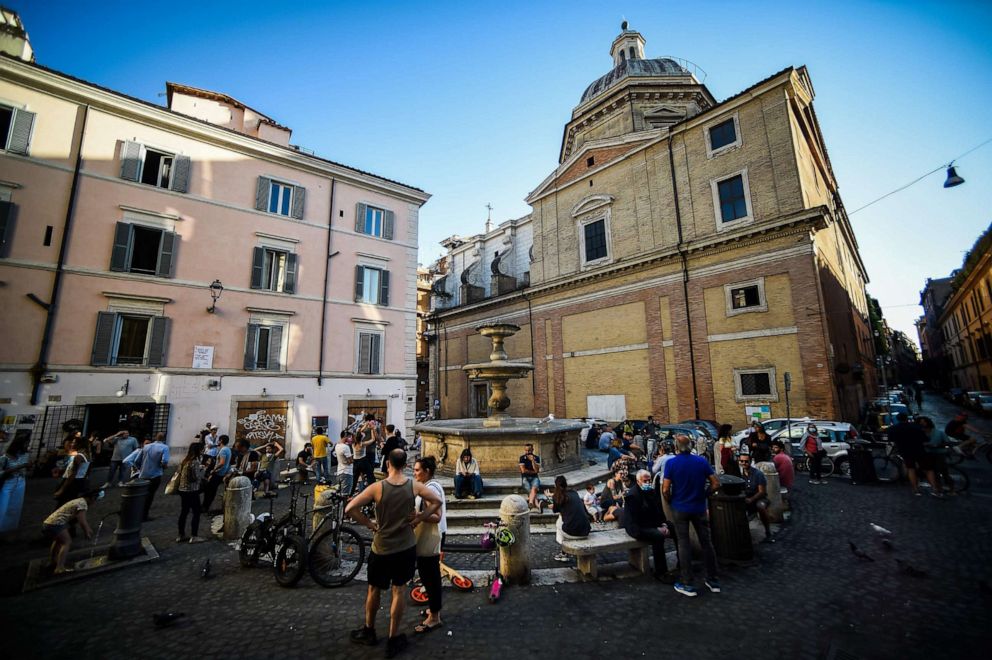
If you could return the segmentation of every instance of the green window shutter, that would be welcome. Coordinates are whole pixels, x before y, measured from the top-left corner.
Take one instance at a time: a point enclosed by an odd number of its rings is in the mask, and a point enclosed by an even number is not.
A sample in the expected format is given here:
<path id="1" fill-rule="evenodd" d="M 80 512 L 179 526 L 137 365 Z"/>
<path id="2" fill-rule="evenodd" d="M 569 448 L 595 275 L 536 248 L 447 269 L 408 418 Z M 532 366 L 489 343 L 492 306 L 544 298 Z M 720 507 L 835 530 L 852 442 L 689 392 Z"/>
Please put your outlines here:
<path id="1" fill-rule="evenodd" d="M 132 181 L 139 181 L 141 172 L 141 155 L 142 145 L 136 142 L 125 140 L 122 145 L 121 158 L 121 178 Z"/>
<path id="2" fill-rule="evenodd" d="M 184 193 L 188 192 L 191 165 L 191 161 L 189 157 L 184 155 L 175 155 L 173 162 L 173 168 L 171 190 Z"/>
<path id="3" fill-rule="evenodd" d="M 130 223 L 118 222 L 116 224 L 115 235 L 111 258 L 110 271 L 125 272 L 129 271 L 133 231 L 133 227 Z"/>
<path id="4" fill-rule="evenodd" d="M 256 365 L 256 345 L 258 337 L 258 332 L 259 326 L 256 324 L 248 324 L 247 328 L 246 341 L 244 360 L 244 369 L 250 371 L 255 369 Z"/>
<path id="5" fill-rule="evenodd" d="M 359 233 L 365 233 L 365 223 L 367 211 L 367 205 L 363 203 L 359 202 L 356 206 L 355 227 L 355 231 Z"/>
<path id="6" fill-rule="evenodd" d="M 163 317 L 154 317 L 151 321 L 151 335 L 149 345 L 149 349 L 148 366 L 159 367 L 165 365 L 165 354 L 169 328 L 170 323 L 170 319 Z"/>
<path id="7" fill-rule="evenodd" d="M 252 270 L 251 277 L 250 288 L 255 289 L 261 289 L 262 287 L 263 274 L 265 250 L 261 247 L 254 247 L 253 252 Z"/>
<path id="8" fill-rule="evenodd" d="M 28 148 L 35 116 L 35 113 L 19 109 L 15 109 L 14 113 L 7 150 L 12 153 L 22 154 L 26 155 L 28 152 Z"/>
<path id="9" fill-rule="evenodd" d="M 111 355 L 117 316 L 116 313 L 100 311 L 98 315 L 92 352 L 91 361 L 91 366 L 107 366 L 111 364 Z"/>
<path id="10" fill-rule="evenodd" d="M 256 210 L 263 211 L 267 211 L 269 204 L 269 197 L 271 189 L 271 181 L 268 177 L 259 176 L 257 182 L 256 191 L 255 206 Z"/>
<path id="11" fill-rule="evenodd" d="M 269 361 L 268 370 L 280 371 L 282 367 L 281 362 L 281 352 L 283 332 L 283 325 L 269 326 Z"/>
<path id="12" fill-rule="evenodd" d="M 392 240 L 394 236 L 394 212 L 386 210 L 384 211 L 383 230 L 382 237 L 388 240 Z"/>
<path id="13" fill-rule="evenodd" d="M 6 201 L 0 201 L 0 257 L 4 257 L 8 255 L 8 249 L 12 236 L 12 231 L 15 213 L 15 207 L 13 203 Z"/>
<path id="14" fill-rule="evenodd" d="M 293 193 L 293 199 L 291 212 L 291 216 L 295 219 L 302 219 L 304 215 L 305 202 L 306 196 L 306 188 L 295 185 Z"/>
<path id="15" fill-rule="evenodd" d="M 162 232 L 156 274 L 161 277 L 173 277 L 174 271 L 174 257 L 177 241 L 175 232 Z"/>
<path id="16" fill-rule="evenodd" d="M 290 253 L 286 255 L 286 271 L 284 279 L 283 292 L 288 293 L 295 293 L 296 289 L 298 262 L 298 254 Z"/>
<path id="17" fill-rule="evenodd" d="M 365 374 L 371 373 L 371 355 L 372 333 L 359 333 L 359 361 L 358 372 Z"/>
<path id="18" fill-rule="evenodd" d="M 378 303 L 385 306 L 389 305 L 389 271 L 382 270 L 380 276 L 380 286 L 379 299 Z"/>
<path id="19" fill-rule="evenodd" d="M 364 288 L 364 267 L 357 264 L 355 272 L 355 301 L 358 302 L 362 300 Z"/>

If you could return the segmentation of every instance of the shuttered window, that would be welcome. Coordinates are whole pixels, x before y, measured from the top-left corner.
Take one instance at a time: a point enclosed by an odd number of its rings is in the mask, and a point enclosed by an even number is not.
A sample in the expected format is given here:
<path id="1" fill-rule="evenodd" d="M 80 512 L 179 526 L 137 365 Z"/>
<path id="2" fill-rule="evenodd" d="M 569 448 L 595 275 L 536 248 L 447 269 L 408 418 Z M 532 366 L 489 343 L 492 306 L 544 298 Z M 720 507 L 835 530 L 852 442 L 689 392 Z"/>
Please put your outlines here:
<path id="1" fill-rule="evenodd" d="M 370 304 L 389 305 L 389 271 L 362 265 L 357 265 L 355 283 L 355 301 Z"/>
<path id="2" fill-rule="evenodd" d="M 9 246 L 12 241 L 15 205 L 8 201 L 0 201 L 0 257 L 6 257 L 9 253 Z"/>
<path id="3" fill-rule="evenodd" d="M 152 227 L 122 222 L 116 224 L 114 243 L 112 249 L 110 271 L 140 273 L 164 277 L 174 277 L 174 260 L 177 244 L 177 237 L 175 233 Z"/>
<path id="4" fill-rule="evenodd" d="M 358 334 L 358 345 L 357 372 L 363 374 L 382 374 L 382 356 L 383 338 L 382 333 L 370 331 L 360 331 Z"/>
<path id="5" fill-rule="evenodd" d="M 170 322 L 170 318 L 164 317 L 114 312 L 98 312 L 91 361 L 92 366 L 115 366 L 120 365 L 164 367 Z"/>
<path id="6" fill-rule="evenodd" d="M 395 216 L 394 212 L 363 203 L 356 204 L 355 228 L 356 232 L 389 240 L 393 240 L 394 234 Z"/>
<path id="7" fill-rule="evenodd" d="M 34 122 L 35 114 L 22 109 L 14 108 L 0 105 L 0 148 L 12 153 L 27 155 Z"/>
<path id="8" fill-rule="evenodd" d="M 266 290 L 287 293 L 295 293 L 298 267 L 298 255 L 266 247 L 254 247 L 253 252 L 251 280 L 250 285 L 252 289 Z"/>
<path id="9" fill-rule="evenodd" d="M 188 192 L 191 167 L 190 157 L 179 154 L 168 153 L 161 150 L 150 148 L 137 142 L 125 140 L 122 145 L 121 156 L 121 178 L 128 180 L 178 192 Z"/>
<path id="10" fill-rule="evenodd" d="M 282 371 L 282 365 L 281 359 L 284 330 L 283 325 L 276 325 L 249 323 L 247 327 L 244 366 L 245 370 L 254 371 Z"/>
<path id="11" fill-rule="evenodd" d="M 278 181 L 261 175 L 257 180 L 256 189 L 255 206 L 256 210 L 299 219 L 304 218 L 306 191 L 304 187 Z"/>

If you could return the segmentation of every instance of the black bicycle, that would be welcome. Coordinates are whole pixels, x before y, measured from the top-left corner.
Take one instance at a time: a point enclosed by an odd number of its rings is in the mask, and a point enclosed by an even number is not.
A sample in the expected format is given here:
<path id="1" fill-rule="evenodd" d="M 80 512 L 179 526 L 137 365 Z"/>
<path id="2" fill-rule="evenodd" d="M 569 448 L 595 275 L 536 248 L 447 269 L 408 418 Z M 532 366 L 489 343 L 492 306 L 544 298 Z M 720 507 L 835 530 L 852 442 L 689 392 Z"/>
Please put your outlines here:
<path id="1" fill-rule="evenodd" d="M 301 489 L 305 484 L 287 479 L 284 483 L 290 484 L 291 499 L 289 511 L 277 519 L 273 515 L 273 497 L 269 501 L 269 512 L 262 514 L 248 526 L 242 536 L 239 552 L 239 560 L 243 567 L 255 567 L 264 556 L 275 563 L 281 540 L 292 535 L 303 535 L 305 528 L 305 520 L 298 510 L 298 503 L 301 496 Z M 308 495 L 303 494 L 304 504 L 303 509 Z"/>
<path id="2" fill-rule="evenodd" d="M 907 470 L 904 459 L 895 448 L 894 443 L 882 443 L 881 451 L 873 456 L 873 461 L 876 474 L 879 481 L 885 483 L 899 482 L 907 478 Z M 967 492 L 970 487 L 970 479 L 965 472 L 955 465 L 948 465 L 947 470 L 950 477 L 953 492 Z"/>
<path id="3" fill-rule="evenodd" d="M 277 583 L 285 587 L 295 586 L 303 576 L 304 570 L 308 571 L 316 583 L 328 588 L 340 587 L 354 579 L 363 565 L 365 556 L 365 541 L 353 527 L 344 523 L 344 510 L 349 497 L 334 490 L 330 494 L 330 506 L 320 508 L 316 507 L 310 512 L 322 516 L 310 534 L 290 534 L 285 537 L 277 550 L 274 564 Z"/>

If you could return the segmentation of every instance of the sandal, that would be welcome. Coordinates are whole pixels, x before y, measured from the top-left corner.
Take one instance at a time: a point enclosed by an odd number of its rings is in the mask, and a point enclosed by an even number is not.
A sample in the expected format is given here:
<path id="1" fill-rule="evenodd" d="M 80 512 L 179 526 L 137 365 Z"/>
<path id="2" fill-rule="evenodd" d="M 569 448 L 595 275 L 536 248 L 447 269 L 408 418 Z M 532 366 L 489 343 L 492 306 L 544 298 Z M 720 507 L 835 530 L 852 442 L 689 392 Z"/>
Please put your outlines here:
<path id="1" fill-rule="evenodd" d="M 439 622 L 434 625 L 427 625 L 426 623 L 422 623 L 416 626 L 414 630 L 414 633 L 419 635 L 426 634 L 435 630 L 442 627 L 443 623 Z"/>

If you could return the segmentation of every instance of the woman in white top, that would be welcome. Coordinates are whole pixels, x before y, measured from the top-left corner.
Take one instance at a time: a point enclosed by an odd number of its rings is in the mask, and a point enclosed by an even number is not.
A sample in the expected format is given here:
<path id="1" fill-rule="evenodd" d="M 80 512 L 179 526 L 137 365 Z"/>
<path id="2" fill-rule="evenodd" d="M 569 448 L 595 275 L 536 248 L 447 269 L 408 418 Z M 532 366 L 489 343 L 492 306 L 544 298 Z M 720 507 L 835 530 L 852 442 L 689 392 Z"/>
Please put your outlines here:
<path id="1" fill-rule="evenodd" d="M 480 470 L 477 460 L 473 458 L 470 448 L 464 448 L 456 464 L 456 473 L 454 477 L 455 497 L 460 500 L 467 495 L 470 499 L 476 499 L 482 496 L 483 486 Z"/>
<path id="2" fill-rule="evenodd" d="M 420 634 L 430 632 L 442 625 L 440 614 L 442 605 L 440 560 L 441 550 L 446 533 L 446 505 L 443 487 L 434 477 L 437 462 L 432 456 L 418 458 L 414 465 L 414 478 L 433 490 L 441 500 L 441 506 L 436 513 L 415 528 L 417 543 L 416 549 L 417 559 L 417 568 L 423 585 L 427 593 L 429 606 L 426 619 L 415 628 L 415 633 Z M 421 498 L 417 497 L 415 503 L 416 511 L 422 510 Z"/>
<path id="3" fill-rule="evenodd" d="M 63 504 L 82 495 L 88 488 L 88 472 L 90 465 L 89 460 L 79 447 L 80 441 L 71 440 L 66 444 L 69 457 L 60 485 L 55 494 L 55 498 L 59 504 Z"/>

